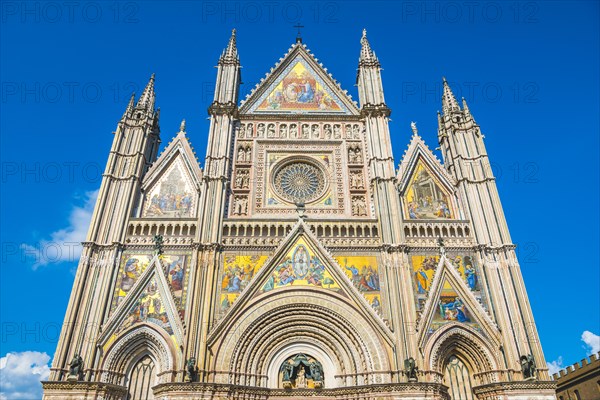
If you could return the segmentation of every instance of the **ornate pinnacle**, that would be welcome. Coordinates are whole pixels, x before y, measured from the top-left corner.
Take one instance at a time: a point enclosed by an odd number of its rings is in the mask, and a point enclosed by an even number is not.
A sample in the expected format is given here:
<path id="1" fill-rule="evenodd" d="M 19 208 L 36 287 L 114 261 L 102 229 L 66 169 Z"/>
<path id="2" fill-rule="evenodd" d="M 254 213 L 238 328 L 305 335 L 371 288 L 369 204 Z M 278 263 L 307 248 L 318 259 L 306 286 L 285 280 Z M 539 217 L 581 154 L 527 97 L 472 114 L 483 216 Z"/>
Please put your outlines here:
<path id="1" fill-rule="evenodd" d="M 450 112 L 455 111 L 460 111 L 459 105 L 445 77 L 443 77 L 443 83 L 442 106 L 442 110 L 445 116 Z"/>
<path id="2" fill-rule="evenodd" d="M 367 38 L 366 33 L 366 29 L 363 29 L 361 40 L 361 51 L 359 59 L 359 65 L 371 64 L 372 65 L 379 65 L 379 62 L 374 51 L 371 49 L 370 44 Z"/>
<path id="3" fill-rule="evenodd" d="M 133 110 L 135 106 L 135 93 L 132 93 L 128 104 L 125 111 L 124 116 L 129 115 L 130 115 Z"/>
<path id="4" fill-rule="evenodd" d="M 232 33 L 227 46 L 220 58 L 220 63 L 235 63 L 239 62 L 239 58 L 237 50 L 236 41 L 236 29 L 232 29 Z"/>
<path id="5" fill-rule="evenodd" d="M 136 108 L 142 108 L 148 111 L 153 111 L 155 103 L 155 93 L 154 88 L 155 78 L 155 74 L 153 73 L 150 78 L 150 79 L 138 101 Z"/>
<path id="6" fill-rule="evenodd" d="M 181 133 L 185 133 L 186 131 L 186 121 L 187 120 L 183 119 L 180 125 L 180 128 L 179 132 Z"/>

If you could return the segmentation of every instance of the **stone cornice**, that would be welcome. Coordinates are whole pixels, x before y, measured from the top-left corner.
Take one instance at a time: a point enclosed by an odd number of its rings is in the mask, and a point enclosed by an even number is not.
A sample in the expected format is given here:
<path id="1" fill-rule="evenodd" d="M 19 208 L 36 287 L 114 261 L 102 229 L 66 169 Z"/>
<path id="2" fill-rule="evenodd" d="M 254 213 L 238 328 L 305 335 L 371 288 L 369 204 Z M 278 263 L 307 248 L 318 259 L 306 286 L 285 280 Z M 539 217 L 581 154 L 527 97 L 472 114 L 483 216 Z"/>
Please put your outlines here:
<path id="1" fill-rule="evenodd" d="M 353 396 L 359 394 L 382 393 L 395 393 L 434 394 L 443 396 L 447 396 L 447 388 L 443 385 L 438 383 L 420 382 L 413 383 L 399 383 L 375 384 L 360 386 L 354 386 L 326 389 L 296 389 L 292 390 L 280 389 L 272 389 L 259 387 L 241 386 L 228 384 L 208 383 L 171 383 L 161 384 L 153 387 L 154 396 L 167 396 L 172 392 L 176 392 L 179 394 L 187 393 L 191 394 L 212 392 L 213 394 L 218 393 L 227 397 L 245 394 L 262 396 L 291 397 L 295 398 L 319 396 L 327 397 L 344 396 Z"/>
<path id="2" fill-rule="evenodd" d="M 487 395 L 506 394 L 507 392 L 522 391 L 526 391 L 529 393 L 538 393 L 541 391 L 550 391 L 553 395 L 556 388 L 556 382 L 550 381 L 539 381 L 531 380 L 529 381 L 497 382 L 479 386 L 473 388 L 473 392 L 478 396 L 483 395 Z"/>
<path id="3" fill-rule="evenodd" d="M 41 381 L 44 391 L 67 391 L 71 392 L 82 391 L 88 392 L 93 391 L 114 392 L 123 394 L 123 395 L 127 393 L 127 388 L 121 386 L 108 383 L 98 382 L 90 382 L 78 381 L 74 382 L 66 381 Z"/>

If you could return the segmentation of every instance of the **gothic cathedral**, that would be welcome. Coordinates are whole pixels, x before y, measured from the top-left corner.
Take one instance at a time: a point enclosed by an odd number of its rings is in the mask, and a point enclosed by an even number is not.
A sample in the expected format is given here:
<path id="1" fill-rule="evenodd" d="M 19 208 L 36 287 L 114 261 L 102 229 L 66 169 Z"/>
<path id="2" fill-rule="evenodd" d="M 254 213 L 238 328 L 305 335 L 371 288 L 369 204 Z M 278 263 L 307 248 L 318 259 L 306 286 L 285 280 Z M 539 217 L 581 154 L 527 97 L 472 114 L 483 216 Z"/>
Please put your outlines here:
<path id="1" fill-rule="evenodd" d="M 454 400 L 555 399 L 515 251 L 505 219 L 481 131 L 464 100 L 459 104 L 447 82 L 443 80 L 442 113 L 438 114 L 438 138 L 444 162 L 437 159 L 412 124 L 412 137 L 396 171 L 393 156 L 379 61 L 363 31 L 357 77 L 359 104 L 352 100 L 299 38 L 243 102 L 238 100 L 241 72 L 235 30 L 219 60 L 214 99 L 208 110 L 211 125 L 203 169 L 187 137 L 185 124 L 159 155 L 160 130 L 153 75 L 138 100 L 133 96 L 117 126 L 91 223 L 81 257 L 49 380 L 43 383 L 45 399 L 182 399 L 450 399 Z"/>

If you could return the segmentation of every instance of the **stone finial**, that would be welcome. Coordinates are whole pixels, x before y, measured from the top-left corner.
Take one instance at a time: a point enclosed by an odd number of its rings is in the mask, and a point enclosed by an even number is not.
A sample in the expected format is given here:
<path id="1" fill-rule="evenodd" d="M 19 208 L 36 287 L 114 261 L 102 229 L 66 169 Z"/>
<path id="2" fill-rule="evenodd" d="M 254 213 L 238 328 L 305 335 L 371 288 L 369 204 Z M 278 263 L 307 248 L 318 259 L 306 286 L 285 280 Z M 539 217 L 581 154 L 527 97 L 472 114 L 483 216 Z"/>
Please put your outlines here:
<path id="1" fill-rule="evenodd" d="M 182 119 L 182 121 L 180 125 L 180 129 L 179 132 L 181 133 L 185 133 L 186 131 L 186 120 L 184 119 Z"/>
<path id="2" fill-rule="evenodd" d="M 416 124 L 416 122 L 412 121 L 411 123 L 411 127 L 413 134 L 413 135 L 417 136 L 418 134 L 418 130 Z"/>

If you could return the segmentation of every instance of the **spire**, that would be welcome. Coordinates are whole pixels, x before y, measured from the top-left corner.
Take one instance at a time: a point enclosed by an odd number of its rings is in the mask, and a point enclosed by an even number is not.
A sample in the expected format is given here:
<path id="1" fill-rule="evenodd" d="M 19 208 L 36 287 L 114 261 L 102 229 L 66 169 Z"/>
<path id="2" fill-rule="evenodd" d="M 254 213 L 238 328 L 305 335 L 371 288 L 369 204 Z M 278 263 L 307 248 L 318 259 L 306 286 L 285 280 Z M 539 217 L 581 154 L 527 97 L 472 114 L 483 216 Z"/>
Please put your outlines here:
<path id="1" fill-rule="evenodd" d="M 138 101 L 136 108 L 142 108 L 148 111 L 153 111 L 155 104 L 155 93 L 154 88 L 155 76 L 154 72 L 151 76 L 149 81 Z"/>
<path id="2" fill-rule="evenodd" d="M 227 46 L 223 53 L 222 53 L 221 57 L 219 61 L 221 63 L 239 63 L 239 58 L 236 43 L 236 29 L 232 29 L 232 33 Z"/>
<path id="3" fill-rule="evenodd" d="M 374 51 L 372 50 L 366 35 L 367 35 L 366 29 L 363 29 L 362 37 L 360 43 L 361 41 L 361 51 L 359 61 L 359 65 L 375 65 L 379 66 L 379 62 Z"/>
<path id="4" fill-rule="evenodd" d="M 468 107 L 467 103 L 464 97 L 462 97 L 463 112 L 464 110 L 465 114 L 470 115 L 470 111 Z"/>
<path id="5" fill-rule="evenodd" d="M 134 91 L 131 95 L 130 99 L 125 111 L 124 116 L 124 117 L 131 114 L 135 106 L 135 93 Z"/>
<path id="6" fill-rule="evenodd" d="M 460 111 L 460 107 L 454 95 L 451 90 L 445 77 L 443 77 L 443 85 L 442 106 L 442 110 L 445 116 L 452 111 Z"/>

